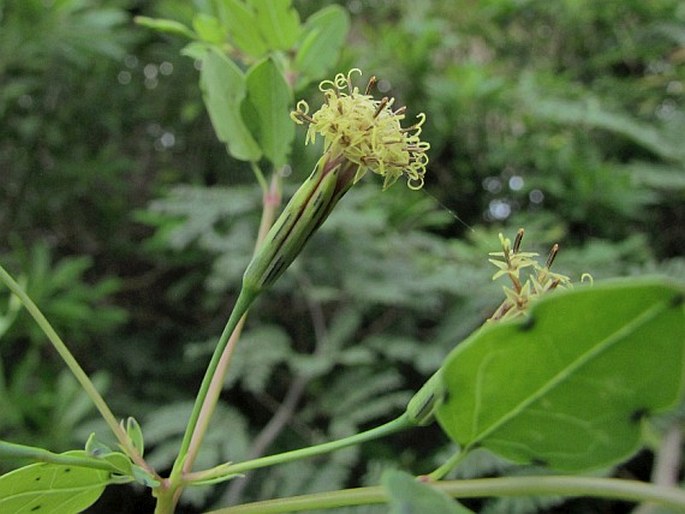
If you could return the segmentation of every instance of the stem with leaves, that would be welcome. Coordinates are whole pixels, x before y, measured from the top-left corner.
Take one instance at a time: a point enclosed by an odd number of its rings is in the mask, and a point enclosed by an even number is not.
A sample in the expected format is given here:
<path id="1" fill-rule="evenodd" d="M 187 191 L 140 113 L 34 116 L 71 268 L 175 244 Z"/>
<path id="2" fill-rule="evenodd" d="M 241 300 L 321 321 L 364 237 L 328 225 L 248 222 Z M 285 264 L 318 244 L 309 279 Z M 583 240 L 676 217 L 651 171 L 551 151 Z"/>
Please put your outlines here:
<path id="1" fill-rule="evenodd" d="M 181 493 L 185 474 L 190 473 L 207 430 L 221 392 L 227 370 L 249 309 L 257 294 L 247 288 L 242 288 L 222 333 L 218 341 L 202 382 L 176 459 L 173 466 L 169 479 L 165 481 L 156 493 L 158 500 L 156 514 L 172 513 Z M 281 199 L 280 188 L 280 173 L 273 173 L 271 184 L 267 188 L 260 171 L 259 176 L 263 189 L 263 202 L 261 220 L 254 252 L 259 249 L 272 224 Z M 259 169 L 254 165 L 255 173 Z"/>
<path id="2" fill-rule="evenodd" d="M 147 471 L 151 473 L 157 478 L 157 476 L 133 445 L 125 430 L 119 423 L 104 399 L 97 390 L 91 380 L 35 303 L 31 300 L 27 294 L 2 266 L 0 266 L 0 279 L 21 302 L 47 337 L 51 343 L 95 406 L 116 438 L 120 446 L 133 461 Z"/>

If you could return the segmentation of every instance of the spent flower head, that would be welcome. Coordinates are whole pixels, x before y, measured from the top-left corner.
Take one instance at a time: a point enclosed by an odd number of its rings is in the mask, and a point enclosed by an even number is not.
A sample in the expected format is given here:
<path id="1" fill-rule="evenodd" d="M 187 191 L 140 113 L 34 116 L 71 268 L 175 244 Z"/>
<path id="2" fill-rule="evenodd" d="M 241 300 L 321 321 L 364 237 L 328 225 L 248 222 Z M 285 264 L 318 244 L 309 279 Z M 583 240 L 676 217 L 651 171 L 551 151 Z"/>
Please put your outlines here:
<path id="1" fill-rule="evenodd" d="M 356 165 L 356 172 L 352 182 L 356 182 L 369 170 L 384 177 L 383 190 L 393 184 L 400 176 L 404 175 L 410 188 L 419 189 L 423 186 L 428 158 L 426 152 L 430 147 L 429 143 L 420 140 L 420 135 L 426 116 L 422 113 L 417 116 L 417 123 L 403 128 L 400 123 L 405 119 L 405 107 L 393 109 L 395 98 L 382 97 L 379 101 L 369 94 L 376 81 L 375 76 L 370 79 L 364 92 L 352 84 L 352 74 L 362 72 L 355 68 L 346 74 L 336 74 L 335 79 L 322 81 L 319 88 L 324 93 L 324 105 L 310 116 L 309 105 L 302 99 L 290 116 L 298 124 L 308 123 L 306 142 L 314 142 L 318 134 L 324 138 L 324 158 L 337 158 L 341 156 Z"/>

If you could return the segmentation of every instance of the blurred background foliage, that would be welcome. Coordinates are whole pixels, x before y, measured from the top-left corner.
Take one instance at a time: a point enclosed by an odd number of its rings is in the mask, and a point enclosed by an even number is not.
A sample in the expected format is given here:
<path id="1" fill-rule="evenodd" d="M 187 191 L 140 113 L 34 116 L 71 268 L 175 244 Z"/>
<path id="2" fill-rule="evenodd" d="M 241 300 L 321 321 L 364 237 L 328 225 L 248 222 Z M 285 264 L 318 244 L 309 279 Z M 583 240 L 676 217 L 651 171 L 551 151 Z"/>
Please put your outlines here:
<path id="1" fill-rule="evenodd" d="M 425 195 L 397 186 L 382 194 L 371 176 L 353 188 L 279 283 L 254 306 L 199 466 L 303 446 L 350 434 L 392 418 L 456 343 L 483 322 L 502 299 L 499 285 L 491 283 L 487 252 L 498 250 L 497 233 L 526 227 L 525 249 L 545 253 L 553 241 L 562 244 L 556 268 L 576 280 L 586 271 L 596 278 L 651 273 L 685 277 L 685 6 L 679 0 L 558 0 L 430 0 L 415 1 L 353 0 L 337 2 L 350 11 L 352 26 L 336 72 L 355 66 L 380 78 L 378 89 L 408 106 L 409 116 L 426 111 L 425 139 L 433 144 Z M 135 26 L 134 15 L 172 18 L 188 25 L 197 12 L 212 12 L 211 0 L 0 0 L 0 260 L 23 284 L 104 391 L 116 413 L 141 419 L 151 460 L 162 470 L 172 462 L 196 389 L 236 293 L 257 229 L 262 196 L 248 165 L 232 159 L 215 136 L 202 102 L 195 63 L 179 53 L 185 41 Z M 89 431 L 102 429 L 83 395 L 26 315 L 3 292 L 0 303 L 0 438 L 60 450 L 82 446 Z M 260 471 L 223 487 L 189 490 L 182 512 L 254 499 L 377 482 L 383 466 L 398 465 L 415 473 L 429 472 L 450 450 L 436 428 L 426 428 L 319 459 Z M 286 194 L 308 175 L 316 156 L 298 132 Z M 510 467 L 488 455 L 474 455 L 458 473 L 462 476 L 503 473 Z M 523 512 L 554 508 L 555 499 L 532 502 L 491 501 L 481 505 L 488 512 Z M 652 455 L 647 452 L 617 472 L 648 478 Z M 104 497 L 93 512 L 118 512 L 124 492 L 116 489 Z M 332 1 L 294 1 L 302 20 Z M 566 503 L 564 512 L 582 512 L 589 504 L 580 500 Z M 318 105 L 315 83 L 299 94 Z"/>

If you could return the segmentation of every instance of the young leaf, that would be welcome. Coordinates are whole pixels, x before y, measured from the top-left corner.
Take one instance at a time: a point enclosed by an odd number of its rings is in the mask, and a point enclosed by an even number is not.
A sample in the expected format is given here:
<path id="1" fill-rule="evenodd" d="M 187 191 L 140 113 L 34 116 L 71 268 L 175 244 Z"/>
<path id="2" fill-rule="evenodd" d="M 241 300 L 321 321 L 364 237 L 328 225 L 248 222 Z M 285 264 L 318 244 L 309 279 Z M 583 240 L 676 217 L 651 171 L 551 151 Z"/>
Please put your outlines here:
<path id="1" fill-rule="evenodd" d="M 306 82 L 318 79 L 324 76 L 336 62 L 338 55 L 347 35 L 350 23 L 347 11 L 339 6 L 332 5 L 313 14 L 306 21 L 300 44 L 295 59 L 295 66 L 300 72 Z"/>
<path id="2" fill-rule="evenodd" d="M 219 16 L 222 23 L 226 28 L 232 41 L 240 50 L 253 57 L 261 57 L 267 52 L 268 47 L 259 30 L 256 30 L 257 22 L 257 18 L 255 12 L 239 0 L 221 0 L 216 2 L 219 12 Z"/>
<path id="3" fill-rule="evenodd" d="M 433 488 L 427 484 L 418 482 L 415 478 L 407 473 L 396 470 L 388 470 L 383 473 L 381 481 L 389 496 L 390 514 L 468 514 L 473 512 L 453 500 L 443 492 Z"/>
<path id="4" fill-rule="evenodd" d="M 134 447 L 138 452 L 142 457 L 144 453 L 144 442 L 142 430 L 139 424 L 136 419 L 132 417 L 128 417 L 126 421 L 126 432 Z"/>
<path id="5" fill-rule="evenodd" d="M 25 466 L 0 477 L 0 512 L 12 513 L 27 512 L 42 514 L 74 514 L 82 511 L 91 505 L 100 497 L 110 480 L 110 474 L 106 471 L 89 468 L 54 464 L 39 463 Z M 88 456 L 85 451 L 80 450 L 67 453 L 75 456 L 79 455 Z"/>
<path id="6" fill-rule="evenodd" d="M 241 116 L 240 106 L 246 94 L 246 80 L 244 75 L 234 63 L 217 50 L 209 48 L 203 59 L 200 80 L 200 86 L 203 92 L 204 100 L 218 138 L 227 145 L 229 153 L 234 157 L 241 160 L 256 161 L 261 157 L 261 151 L 246 126 Z"/>
<path id="7" fill-rule="evenodd" d="M 449 396 L 436 412 L 444 432 L 466 449 L 481 446 L 517 462 L 537 462 L 559 470 L 577 471 L 610 465 L 627 457 L 638 448 L 641 430 L 639 418 L 668 408 L 676 403 L 683 391 L 685 347 L 685 322 L 682 302 L 684 294 L 683 288 L 659 281 L 628 280 L 552 294 L 536 303 L 528 319 L 521 322 L 496 325 L 483 329 L 458 346 L 448 357 L 442 371 Z"/>
<path id="8" fill-rule="evenodd" d="M 289 116 L 289 107 L 292 102 L 291 91 L 283 76 L 272 59 L 268 58 L 263 60 L 251 67 L 247 74 L 247 99 L 255 116 L 257 139 L 265 156 L 278 168 L 285 164 L 295 132 L 295 127 Z"/>
<path id="9" fill-rule="evenodd" d="M 301 27 L 298 13 L 291 5 L 291 0 L 248 0 L 255 10 L 256 14 L 257 28 L 270 49 L 277 50 L 288 50 L 294 45 L 298 38 L 300 33 Z"/>

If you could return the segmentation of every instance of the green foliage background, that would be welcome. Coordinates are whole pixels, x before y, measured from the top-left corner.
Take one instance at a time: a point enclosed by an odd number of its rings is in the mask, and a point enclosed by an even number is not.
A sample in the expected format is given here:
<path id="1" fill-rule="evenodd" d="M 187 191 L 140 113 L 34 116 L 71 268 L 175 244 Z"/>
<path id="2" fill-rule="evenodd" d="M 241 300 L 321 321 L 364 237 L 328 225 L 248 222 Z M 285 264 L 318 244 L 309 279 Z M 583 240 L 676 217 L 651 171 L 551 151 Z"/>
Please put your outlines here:
<path id="1" fill-rule="evenodd" d="M 685 108 L 685 8 L 678 0 L 539 1 L 490 0 L 348 1 L 352 28 L 336 72 L 355 66 L 382 79 L 378 87 L 408 106 L 409 117 L 425 110 L 428 119 L 423 136 L 433 144 L 425 194 L 406 191 L 399 184 L 384 194 L 370 176 L 348 194 L 293 266 L 253 310 L 199 466 L 298 447 L 349 434 L 394 417 L 455 344 L 486 319 L 502 298 L 485 255 L 497 249 L 497 232 L 526 227 L 526 248 L 543 252 L 556 240 L 563 246 L 556 267 L 576 280 L 585 270 L 597 278 L 657 272 L 685 277 Z M 133 15 L 169 17 L 188 24 L 197 11 L 210 11 L 211 1 L 152 0 L 68 1 L 4 0 L 0 12 L 0 259 L 19 278 L 90 373 L 95 373 L 116 413 L 141 419 L 152 464 L 170 466 L 201 376 L 230 308 L 257 231 L 261 194 L 248 165 L 229 158 L 204 109 L 193 60 L 179 55 L 183 41 L 134 26 Z M 81 444 L 99 424 L 89 405 L 30 320 L 2 294 L 0 308 L 0 438 L 62 451 Z M 430 471 L 443 460 L 450 446 L 436 428 L 394 437 L 319 459 L 264 470 L 223 487 L 188 491 L 184 513 L 232 502 L 378 482 L 383 467 L 392 463 L 417 473 Z M 285 190 L 290 193 L 309 172 L 316 157 L 299 131 Z M 509 464 L 478 454 L 458 472 L 468 476 L 506 472 Z M 518 508 L 522 512 L 556 502 L 543 500 L 535 504 L 488 502 L 486 513 Z M 301 20 L 332 1 L 295 1 Z M 629 464 L 627 472 L 648 477 L 648 455 Z M 106 512 L 114 494 L 120 503 L 123 491 L 108 492 L 93 512 Z M 313 83 L 302 94 L 315 106 L 319 95 Z M 581 512 L 588 504 L 574 502 L 566 510 Z"/>

